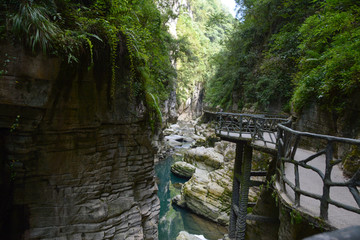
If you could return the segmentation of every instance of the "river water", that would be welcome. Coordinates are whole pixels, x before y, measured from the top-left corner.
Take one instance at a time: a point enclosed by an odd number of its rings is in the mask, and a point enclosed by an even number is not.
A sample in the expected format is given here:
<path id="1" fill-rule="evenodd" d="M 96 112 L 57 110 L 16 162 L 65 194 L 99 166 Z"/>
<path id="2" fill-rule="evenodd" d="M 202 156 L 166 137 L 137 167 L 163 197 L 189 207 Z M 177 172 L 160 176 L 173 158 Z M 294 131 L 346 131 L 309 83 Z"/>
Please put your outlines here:
<path id="1" fill-rule="evenodd" d="M 172 164 L 175 161 L 171 156 L 166 159 L 161 161 L 155 165 L 155 170 L 157 178 L 158 189 L 158 196 L 160 200 L 160 218 L 158 230 L 159 230 L 159 240 L 175 240 L 179 233 L 179 232 L 184 230 L 192 234 L 202 235 L 209 240 L 216 240 L 222 238 L 227 231 L 226 228 L 213 222 L 204 219 L 188 211 L 171 204 L 171 198 L 179 194 L 181 187 L 179 183 L 184 183 L 186 180 L 177 177 L 171 173 L 170 169 Z"/>

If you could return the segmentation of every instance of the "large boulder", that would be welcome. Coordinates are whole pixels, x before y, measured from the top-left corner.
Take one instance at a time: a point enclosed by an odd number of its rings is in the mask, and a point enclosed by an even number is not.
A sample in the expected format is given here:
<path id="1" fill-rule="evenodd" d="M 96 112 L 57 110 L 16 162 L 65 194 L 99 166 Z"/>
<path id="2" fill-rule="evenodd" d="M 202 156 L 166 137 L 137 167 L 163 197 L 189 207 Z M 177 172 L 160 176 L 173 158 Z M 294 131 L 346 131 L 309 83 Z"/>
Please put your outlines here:
<path id="1" fill-rule="evenodd" d="M 173 173 L 181 177 L 187 178 L 191 178 L 195 172 L 196 171 L 196 167 L 188 163 L 184 162 L 175 162 L 171 167 L 172 174 Z"/>
<path id="2" fill-rule="evenodd" d="M 228 224 L 231 200 L 232 182 L 232 169 L 226 166 L 226 167 L 208 173 L 199 171 L 195 173 L 189 181 L 185 183 L 182 189 L 182 201 L 184 201 L 187 208 L 200 215 L 224 225 Z"/>
<path id="3" fill-rule="evenodd" d="M 225 162 L 229 162 L 235 159 L 236 145 L 237 144 L 226 141 L 215 142 L 214 150 L 218 152 L 224 156 L 224 160 Z"/>
<path id="4" fill-rule="evenodd" d="M 224 162 L 224 156 L 217 152 L 212 148 L 199 147 L 197 148 L 191 149 L 187 151 L 184 155 L 184 161 L 189 163 L 200 169 L 211 171 L 218 169 L 222 167 Z"/>

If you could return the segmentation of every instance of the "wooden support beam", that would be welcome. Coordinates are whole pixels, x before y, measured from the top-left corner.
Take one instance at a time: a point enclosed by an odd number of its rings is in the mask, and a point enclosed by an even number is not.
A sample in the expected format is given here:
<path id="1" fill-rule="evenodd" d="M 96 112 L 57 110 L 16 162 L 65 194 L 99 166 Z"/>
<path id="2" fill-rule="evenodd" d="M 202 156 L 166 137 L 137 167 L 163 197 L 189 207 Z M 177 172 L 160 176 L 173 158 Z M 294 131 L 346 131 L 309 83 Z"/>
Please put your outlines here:
<path id="1" fill-rule="evenodd" d="M 237 219 L 238 211 L 236 213 L 236 209 L 238 209 L 239 203 L 239 194 L 240 184 L 241 168 L 243 160 L 243 155 L 244 145 L 247 143 L 241 142 L 237 142 L 236 145 L 236 153 L 234 167 L 233 187 L 232 194 L 232 202 L 231 206 L 232 206 L 230 214 L 229 233 L 229 237 L 231 238 L 235 238 L 236 230 L 236 223 Z"/>
<path id="2" fill-rule="evenodd" d="M 235 239 L 238 240 L 245 240 L 246 223 L 247 209 L 248 201 L 248 197 L 250 181 L 250 174 L 251 170 L 252 154 L 253 150 L 250 144 L 245 144 L 244 147 L 243 156 L 243 160 L 241 168 L 241 172 L 240 191 L 239 214 L 236 224 L 236 230 Z"/>

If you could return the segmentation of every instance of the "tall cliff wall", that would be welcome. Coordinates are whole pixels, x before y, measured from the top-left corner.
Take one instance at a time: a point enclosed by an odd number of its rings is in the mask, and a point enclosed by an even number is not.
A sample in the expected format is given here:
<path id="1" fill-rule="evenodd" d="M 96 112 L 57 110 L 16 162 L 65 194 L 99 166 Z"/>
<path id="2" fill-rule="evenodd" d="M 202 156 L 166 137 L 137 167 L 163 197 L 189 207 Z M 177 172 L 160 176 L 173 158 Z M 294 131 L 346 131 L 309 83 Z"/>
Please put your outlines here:
<path id="1" fill-rule="evenodd" d="M 360 95 L 355 93 L 352 97 L 352 101 L 351 105 L 347 106 L 346 111 L 342 114 L 331 112 L 325 109 L 321 108 L 318 104 L 314 103 L 311 104 L 307 107 L 299 114 L 297 116 L 297 128 L 302 131 L 307 131 L 319 133 L 323 134 L 327 134 L 346 137 L 353 138 L 358 138 L 360 134 Z"/>
<path id="2" fill-rule="evenodd" d="M 0 186 L 1 190 L 0 213 L 1 239 L 157 239 L 157 228 L 159 205 L 154 178 L 153 159 L 153 149 L 149 141 L 151 132 L 146 123 L 146 109 L 140 101 L 130 100 L 125 85 L 127 73 L 126 68 L 120 68 L 117 73 L 119 85 L 116 91 L 114 99 L 109 98 L 110 86 L 109 64 L 102 62 L 106 57 L 96 52 L 94 68 L 88 72 L 87 67 L 70 67 L 60 63 L 59 59 L 40 56 L 30 56 L 20 49 L 3 43 L 0 47 L 0 63 L 10 61 L 6 66 L 7 74 L 0 76 Z"/>

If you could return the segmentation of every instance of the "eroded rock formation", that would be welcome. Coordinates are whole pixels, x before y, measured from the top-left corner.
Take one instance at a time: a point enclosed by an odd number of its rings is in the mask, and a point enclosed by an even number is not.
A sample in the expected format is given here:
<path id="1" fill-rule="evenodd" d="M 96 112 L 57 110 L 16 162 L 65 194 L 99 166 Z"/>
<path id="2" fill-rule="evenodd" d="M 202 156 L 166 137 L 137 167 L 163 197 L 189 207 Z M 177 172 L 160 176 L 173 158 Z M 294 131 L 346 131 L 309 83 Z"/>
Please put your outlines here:
<path id="1" fill-rule="evenodd" d="M 1 236 L 5 239 L 157 239 L 157 229 L 159 206 L 153 168 L 153 148 L 150 142 L 150 132 L 146 119 L 146 109 L 140 100 L 130 99 L 126 84 L 127 68 L 119 68 L 117 74 L 117 85 L 114 99 L 110 97 L 110 64 L 95 60 L 95 66 L 89 71 L 86 66 L 71 66 L 61 63 L 59 59 L 40 56 L 32 56 L 10 45 L 0 47 L 0 63 L 10 60 L 6 67 L 7 73 L 0 77 L 0 128 L 1 132 L 0 147 L 0 168 L 2 199 L 0 209 Z M 95 59 L 108 59 L 102 55 Z"/>

